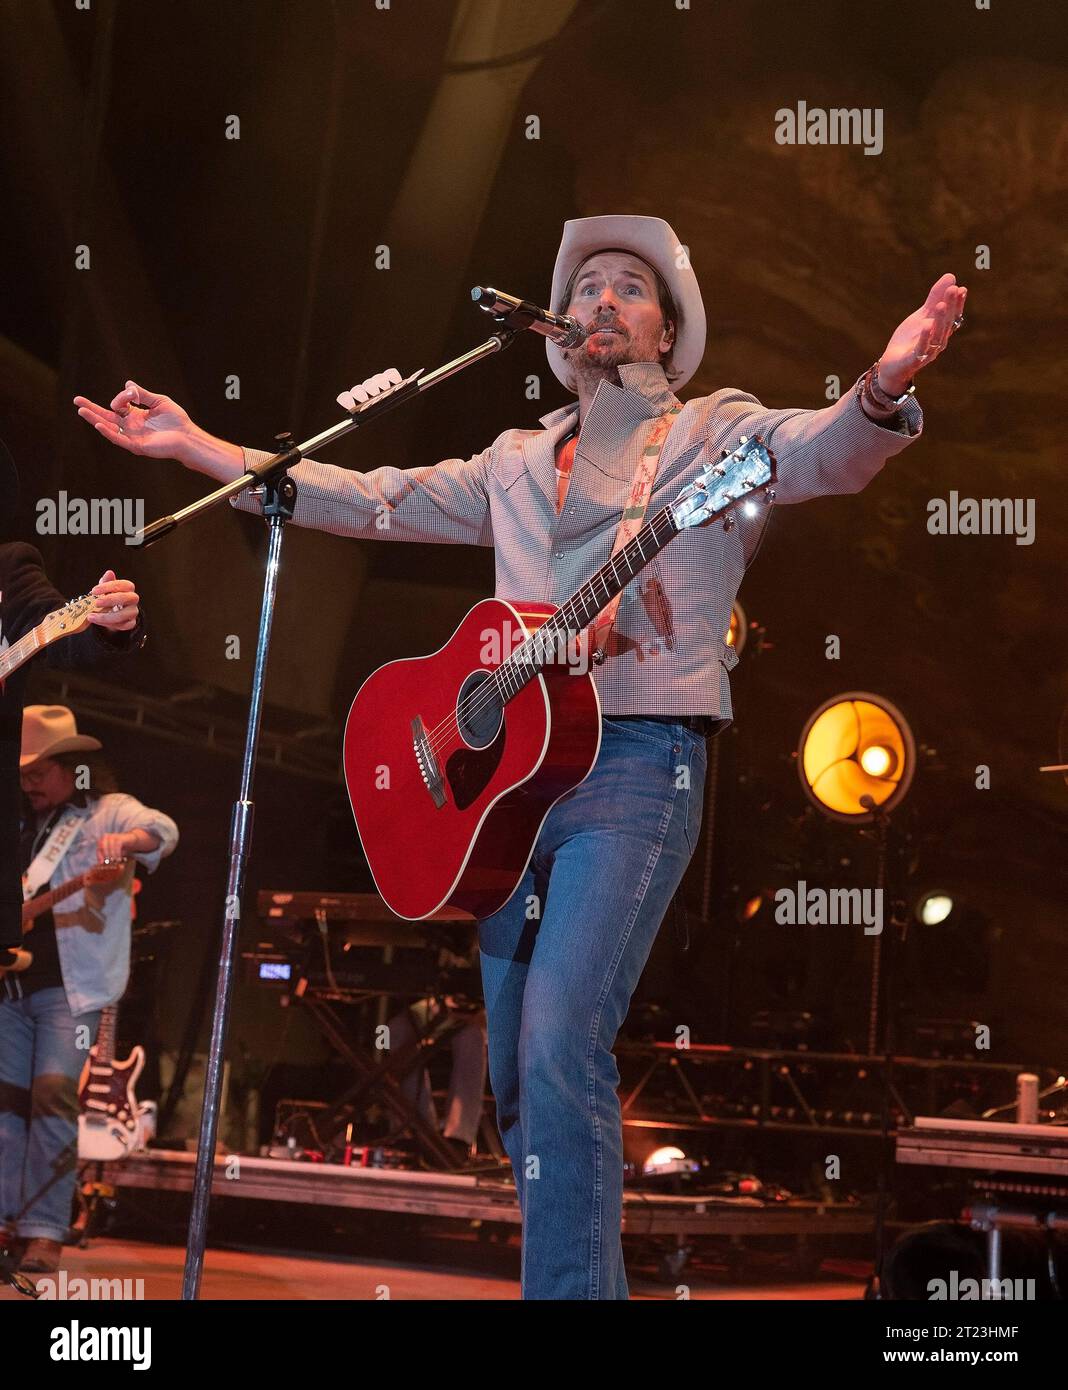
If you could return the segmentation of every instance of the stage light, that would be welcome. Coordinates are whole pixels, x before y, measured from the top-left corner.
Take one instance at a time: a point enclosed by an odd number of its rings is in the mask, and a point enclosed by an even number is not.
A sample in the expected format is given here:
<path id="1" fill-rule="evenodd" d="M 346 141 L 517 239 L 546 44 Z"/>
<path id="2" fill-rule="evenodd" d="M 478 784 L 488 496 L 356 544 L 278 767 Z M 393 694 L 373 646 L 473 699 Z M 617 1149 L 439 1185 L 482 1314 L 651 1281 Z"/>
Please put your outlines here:
<path id="1" fill-rule="evenodd" d="M 748 624 L 744 609 L 736 600 L 732 608 L 730 623 L 724 640 L 728 646 L 733 646 L 739 656 L 744 648 L 748 631 Z"/>
<path id="2" fill-rule="evenodd" d="M 762 888 L 737 901 L 736 908 L 736 920 L 742 924 L 752 923 L 763 913 L 762 921 L 766 921 L 768 910 L 774 907 L 775 899 L 775 893 L 769 888 Z"/>
<path id="3" fill-rule="evenodd" d="M 653 1151 L 647 1158 L 644 1165 L 646 1169 L 654 1168 L 674 1160 L 683 1159 L 685 1155 L 683 1150 L 674 1146 L 663 1146 Z"/>
<path id="4" fill-rule="evenodd" d="M 860 758 L 860 763 L 865 772 L 874 777 L 885 777 L 893 766 L 894 760 L 891 751 L 881 744 L 874 744 L 864 750 Z"/>
<path id="5" fill-rule="evenodd" d="M 954 899 L 948 894 L 943 892 L 930 892 L 921 898 L 916 909 L 916 916 L 921 923 L 928 926 L 934 926 L 945 922 L 953 912 L 955 905 Z"/>
<path id="6" fill-rule="evenodd" d="M 890 701 L 866 692 L 851 692 L 829 699 L 814 712 L 803 729 L 798 750 L 798 772 L 807 797 L 825 814 L 842 822 L 864 823 L 873 820 L 875 808 L 887 813 L 901 801 L 911 785 L 916 759 L 913 735 L 902 713 Z"/>
<path id="7" fill-rule="evenodd" d="M 700 1170 L 700 1164 L 694 1160 L 687 1158 L 683 1150 L 675 1146 L 662 1146 L 651 1153 L 643 1163 L 643 1176 L 661 1176 L 671 1174 L 692 1173 Z"/>

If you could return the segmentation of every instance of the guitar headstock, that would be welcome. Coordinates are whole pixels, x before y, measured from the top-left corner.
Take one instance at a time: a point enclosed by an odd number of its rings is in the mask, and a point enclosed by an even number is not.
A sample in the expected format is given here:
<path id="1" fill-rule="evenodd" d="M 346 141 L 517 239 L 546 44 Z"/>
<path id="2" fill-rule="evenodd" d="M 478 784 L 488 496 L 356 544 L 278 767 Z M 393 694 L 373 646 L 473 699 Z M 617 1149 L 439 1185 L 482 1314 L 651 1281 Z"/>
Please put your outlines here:
<path id="1" fill-rule="evenodd" d="M 730 510 L 736 503 L 748 499 L 747 505 L 755 507 L 758 493 L 767 504 L 774 500 L 773 485 L 776 479 L 776 460 L 760 435 L 752 437 L 741 436 L 737 447 L 732 451 L 723 450 L 719 460 L 702 468 L 691 483 L 681 491 L 670 507 L 679 530 L 704 525 L 723 515 L 725 529 L 730 530 L 735 520 Z"/>
<path id="2" fill-rule="evenodd" d="M 85 871 L 84 878 L 84 886 L 96 885 L 115 882 L 124 875 L 130 862 L 128 858 L 112 860 L 106 860 Z"/>
<path id="3" fill-rule="evenodd" d="M 44 618 L 40 624 L 42 643 L 47 644 L 82 631 L 89 625 L 88 616 L 93 610 L 95 597 L 90 593 L 71 600 Z"/>

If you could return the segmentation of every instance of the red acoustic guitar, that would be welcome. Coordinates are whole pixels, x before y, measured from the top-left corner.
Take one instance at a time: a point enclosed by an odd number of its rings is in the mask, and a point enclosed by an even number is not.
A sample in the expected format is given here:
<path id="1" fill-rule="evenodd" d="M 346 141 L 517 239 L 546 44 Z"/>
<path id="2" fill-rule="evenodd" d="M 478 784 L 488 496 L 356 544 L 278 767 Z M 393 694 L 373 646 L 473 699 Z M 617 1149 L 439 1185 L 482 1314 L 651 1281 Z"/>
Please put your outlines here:
<path id="1" fill-rule="evenodd" d="M 370 675 L 358 691 L 347 718 L 344 739 L 344 768 L 348 792 L 363 848 L 381 898 L 401 918 L 422 919 L 448 904 L 482 918 L 504 906 L 522 878 L 544 820 L 555 803 L 590 774 L 600 749 L 601 720 L 598 694 L 584 659 L 589 625 L 620 591 L 683 529 L 710 523 L 741 499 L 760 491 L 771 501 L 776 462 L 759 437 L 741 438 L 738 448 L 707 466 L 562 606 L 488 599 L 473 606 L 446 645 L 427 657 L 389 662 Z"/>

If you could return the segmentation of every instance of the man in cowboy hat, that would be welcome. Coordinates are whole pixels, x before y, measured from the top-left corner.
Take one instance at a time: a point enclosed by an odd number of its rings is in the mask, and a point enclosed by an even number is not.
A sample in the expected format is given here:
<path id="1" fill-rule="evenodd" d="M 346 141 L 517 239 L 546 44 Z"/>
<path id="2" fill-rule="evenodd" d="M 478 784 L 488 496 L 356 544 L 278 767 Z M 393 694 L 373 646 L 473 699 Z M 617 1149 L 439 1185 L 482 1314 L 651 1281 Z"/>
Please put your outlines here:
<path id="1" fill-rule="evenodd" d="M 31 1273 L 57 1270 L 62 1244 L 69 1226 L 76 1172 L 68 1160 L 77 1148 L 78 1081 L 104 1007 L 120 1000 L 128 980 L 132 913 L 131 883 L 135 859 L 151 872 L 177 845 L 178 831 L 171 817 L 115 790 L 110 772 L 96 757 L 102 743 L 78 731 L 74 714 L 65 706 L 33 705 L 25 709 L 19 774 L 29 809 L 21 834 L 21 865 L 30 895 L 66 882 L 105 862 L 122 869 L 116 879 L 83 887 L 37 918 L 22 942 L 32 959 L 27 969 L 6 975 L 0 988 L 0 1223 L 24 1245 L 19 1268 Z"/>
<path id="2" fill-rule="evenodd" d="M 507 905 L 480 926 L 491 1082 L 524 1216 L 522 1292 L 528 1298 L 627 1298 L 621 1246 L 622 1140 L 613 1044 L 661 921 L 698 841 L 705 774 L 705 736 L 731 720 L 728 673 L 737 656 L 724 640 L 735 595 L 766 520 L 766 507 L 728 532 L 719 526 L 687 530 L 627 586 L 594 675 L 604 714 L 597 766 L 546 818 L 527 873 Z M 778 458 L 777 502 L 857 491 L 921 432 L 922 418 L 910 381 L 941 354 L 961 320 L 966 291 L 945 274 L 891 336 L 878 360 L 839 401 L 821 410 L 771 409 L 733 386 L 682 404 L 676 395 L 696 372 L 704 350 L 706 313 L 685 247 L 662 218 L 612 215 L 568 221 L 554 268 L 550 308 L 576 317 L 589 331 L 582 345 L 567 353 L 548 342 L 549 365 L 578 401 L 542 416 L 539 430 L 508 429 L 479 454 L 410 470 L 383 467 L 361 474 L 307 460 L 290 470 L 299 483 L 296 523 L 354 537 L 493 545 L 499 597 L 562 602 L 609 558 L 639 463 L 653 452 L 656 472 L 644 499 L 650 516 L 741 435 L 761 434 Z M 169 458 L 220 480 L 232 480 L 259 454 L 207 435 L 174 401 L 129 381 L 106 408 L 77 396 L 78 413 L 104 436 L 132 453 Z M 400 376 L 388 371 L 339 398 L 346 406 L 374 395 Z M 234 505 L 258 513 L 261 498 L 246 490 Z"/>

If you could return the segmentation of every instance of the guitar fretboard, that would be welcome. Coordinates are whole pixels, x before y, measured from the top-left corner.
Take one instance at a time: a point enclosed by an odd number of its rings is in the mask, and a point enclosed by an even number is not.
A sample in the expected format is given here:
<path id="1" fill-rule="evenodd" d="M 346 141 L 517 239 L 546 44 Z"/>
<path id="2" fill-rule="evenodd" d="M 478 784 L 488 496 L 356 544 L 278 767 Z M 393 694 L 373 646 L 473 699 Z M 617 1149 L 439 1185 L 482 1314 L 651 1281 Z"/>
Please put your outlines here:
<path id="1" fill-rule="evenodd" d="M 559 659 L 561 642 L 578 637 L 611 601 L 679 532 L 669 504 L 655 514 L 633 538 L 596 571 L 592 578 L 573 595 L 498 667 L 492 679 L 502 703 L 512 698 L 552 660 Z"/>
<path id="2" fill-rule="evenodd" d="M 108 1005 L 102 1011 L 96 1042 L 96 1065 L 110 1065 L 114 1056 L 115 1039 L 118 1010 L 118 1005 Z"/>
<path id="3" fill-rule="evenodd" d="M 10 675 L 35 654 L 39 647 L 36 627 L 21 638 L 0 654 L 0 680 Z"/>

